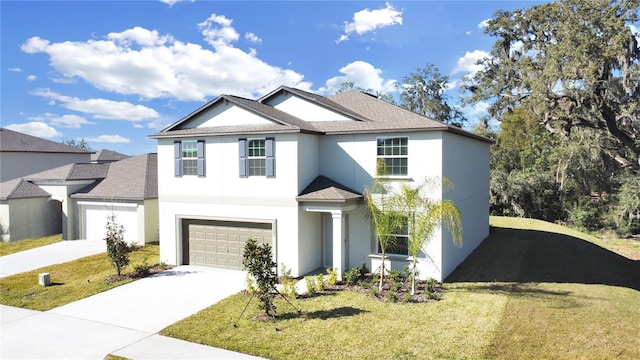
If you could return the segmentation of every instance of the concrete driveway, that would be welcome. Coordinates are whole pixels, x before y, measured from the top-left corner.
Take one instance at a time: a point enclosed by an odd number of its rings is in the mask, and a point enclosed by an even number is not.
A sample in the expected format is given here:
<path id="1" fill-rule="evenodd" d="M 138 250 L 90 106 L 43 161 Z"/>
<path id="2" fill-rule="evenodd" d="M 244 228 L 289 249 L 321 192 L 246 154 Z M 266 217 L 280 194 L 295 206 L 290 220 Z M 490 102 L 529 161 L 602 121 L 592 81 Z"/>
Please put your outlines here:
<path id="1" fill-rule="evenodd" d="M 96 254 L 106 252 L 106 242 L 103 240 L 66 240 L 40 247 L 8 255 L 0 257 L 0 277 L 8 276 L 37 269 L 54 264 L 61 263 Z"/>
<path id="2" fill-rule="evenodd" d="M 0 359 L 38 358 L 45 359 L 61 358 L 103 359 L 108 353 L 135 359 L 258 359 L 250 356 L 157 335 L 158 331 L 171 324 L 207 307 L 243 289 L 245 281 L 245 272 L 181 266 L 45 312 L 33 311 L 4 306 L 0 307 L 2 324 L 0 338 Z M 232 331 L 235 314 L 229 314 L 229 330 Z"/>

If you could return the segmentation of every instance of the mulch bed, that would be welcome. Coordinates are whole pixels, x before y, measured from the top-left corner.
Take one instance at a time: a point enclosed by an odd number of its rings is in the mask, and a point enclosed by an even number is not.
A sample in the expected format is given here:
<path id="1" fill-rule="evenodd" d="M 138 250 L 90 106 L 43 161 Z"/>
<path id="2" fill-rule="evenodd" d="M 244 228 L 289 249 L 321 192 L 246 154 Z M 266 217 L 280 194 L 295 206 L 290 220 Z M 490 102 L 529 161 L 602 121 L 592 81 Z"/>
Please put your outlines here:
<path id="1" fill-rule="evenodd" d="M 150 276 L 168 269 L 172 268 L 174 266 L 163 264 L 155 264 L 147 267 L 137 268 L 133 271 L 125 274 L 109 276 L 105 280 L 106 283 L 109 284 L 113 283 L 127 279 L 138 279 Z"/>

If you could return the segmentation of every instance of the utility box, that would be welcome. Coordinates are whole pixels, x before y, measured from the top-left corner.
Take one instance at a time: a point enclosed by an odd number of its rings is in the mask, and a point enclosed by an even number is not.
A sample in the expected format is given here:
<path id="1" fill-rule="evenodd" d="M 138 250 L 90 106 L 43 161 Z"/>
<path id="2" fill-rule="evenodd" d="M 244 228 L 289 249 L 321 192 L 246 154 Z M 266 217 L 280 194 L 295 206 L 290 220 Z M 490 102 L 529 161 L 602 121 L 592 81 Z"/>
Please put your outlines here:
<path id="1" fill-rule="evenodd" d="M 50 286 L 51 284 L 50 278 L 50 274 L 48 273 L 40 273 L 39 276 L 39 284 L 42 286 Z"/>

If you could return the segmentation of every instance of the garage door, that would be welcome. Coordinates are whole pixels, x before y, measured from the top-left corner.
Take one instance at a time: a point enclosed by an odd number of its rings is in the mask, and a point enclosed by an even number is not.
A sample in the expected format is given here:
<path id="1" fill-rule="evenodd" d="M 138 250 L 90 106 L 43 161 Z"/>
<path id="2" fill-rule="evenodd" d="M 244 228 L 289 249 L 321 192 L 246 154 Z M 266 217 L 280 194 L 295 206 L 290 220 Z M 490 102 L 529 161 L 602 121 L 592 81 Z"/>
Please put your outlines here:
<path id="1" fill-rule="evenodd" d="M 137 210 L 136 206 L 122 206 L 83 204 L 82 206 L 81 229 L 82 239 L 98 240 L 106 238 L 106 228 L 107 218 L 114 215 L 116 222 L 124 227 L 124 240 L 129 243 L 143 242 L 138 240 L 138 231 Z"/>
<path id="2" fill-rule="evenodd" d="M 183 220 L 183 263 L 187 264 L 239 270 L 243 269 L 242 262 L 244 246 L 250 238 L 256 239 L 259 244 L 265 243 L 272 244 L 272 229 L 270 223 L 259 223 L 219 221 Z"/>

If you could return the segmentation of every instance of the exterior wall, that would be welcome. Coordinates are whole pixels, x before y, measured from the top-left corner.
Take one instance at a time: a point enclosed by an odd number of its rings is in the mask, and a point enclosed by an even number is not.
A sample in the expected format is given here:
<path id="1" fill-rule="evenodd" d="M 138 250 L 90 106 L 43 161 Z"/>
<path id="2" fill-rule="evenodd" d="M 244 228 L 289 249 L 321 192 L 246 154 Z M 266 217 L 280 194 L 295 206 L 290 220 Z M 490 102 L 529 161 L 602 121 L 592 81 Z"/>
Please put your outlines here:
<path id="1" fill-rule="evenodd" d="M 57 184 L 49 184 L 37 183 L 41 188 L 51 194 L 51 198 L 62 203 L 62 233 L 63 240 L 70 240 L 77 239 L 78 233 L 75 225 L 76 211 L 76 202 L 71 200 L 70 195 L 76 192 L 94 182 L 92 179 L 87 181 L 79 181 L 71 183 Z"/>
<path id="2" fill-rule="evenodd" d="M 228 102 L 222 102 L 211 109 L 202 113 L 192 120 L 182 128 L 189 128 L 208 127 L 234 125 L 263 124 L 267 124 L 272 122 L 262 117 L 243 109 Z"/>
<path id="3" fill-rule="evenodd" d="M 46 198 L 27 198 L 25 199 L 13 199 L 9 200 L 4 204 L 0 205 L 0 215 L 2 225 L 8 233 L 4 234 L 2 240 L 5 241 L 15 241 L 25 239 L 34 238 L 58 234 L 61 232 L 61 208 L 60 202 Z"/>
<path id="4" fill-rule="evenodd" d="M 299 270 L 299 276 L 303 275 L 317 269 L 324 267 L 322 229 L 322 212 L 311 212 L 305 211 L 303 207 L 299 207 L 298 219 L 299 219 L 298 245 L 299 251 L 296 262 Z M 285 263 L 288 268 L 292 268 L 292 265 Z M 282 264 L 278 263 L 279 268 Z"/>
<path id="5" fill-rule="evenodd" d="M 445 230 L 443 234 L 442 251 L 443 260 L 441 281 L 448 276 L 489 234 L 489 179 L 490 157 L 490 144 L 464 137 L 451 134 L 444 134 L 443 149 L 445 160 L 443 171 L 444 176 L 454 183 L 454 187 L 445 193 L 445 198 L 453 200 L 459 209 L 461 214 L 463 229 L 463 246 L 459 248 L 454 246 L 449 232 Z"/>
<path id="6" fill-rule="evenodd" d="M 205 177 L 191 176 L 174 177 L 173 146 L 174 139 L 158 139 L 158 170 L 160 254 L 160 260 L 170 264 L 181 264 L 181 219 L 195 218 L 202 219 L 271 222 L 275 224 L 274 235 L 278 266 L 283 262 L 292 269 L 292 275 L 300 276 L 300 265 L 298 259 L 298 211 L 298 204 L 295 198 L 299 194 L 298 169 L 298 151 L 297 134 L 275 135 L 275 162 L 276 178 L 257 177 L 239 178 L 239 150 L 238 140 L 241 136 L 202 137 L 205 141 Z"/>
<path id="7" fill-rule="evenodd" d="M 7 152 L 0 152 L 0 182 L 8 180 L 22 177 L 61 166 L 73 163 L 91 163 L 91 153 L 51 153 Z"/>
<path id="8" fill-rule="evenodd" d="M 9 209 L 10 209 L 8 201 L 0 201 L 0 241 L 7 242 L 5 241 L 10 241 L 10 218 Z"/>
<path id="9" fill-rule="evenodd" d="M 283 111 L 306 121 L 353 121 L 353 120 L 343 115 L 320 106 L 316 104 L 285 92 L 271 98 L 267 104 L 274 107 L 279 110 Z"/>
<path id="10" fill-rule="evenodd" d="M 159 220 L 158 199 L 149 199 L 144 201 L 144 204 L 142 209 L 143 215 L 143 220 L 139 223 L 144 224 L 144 232 L 143 234 L 145 243 L 159 242 Z"/>

